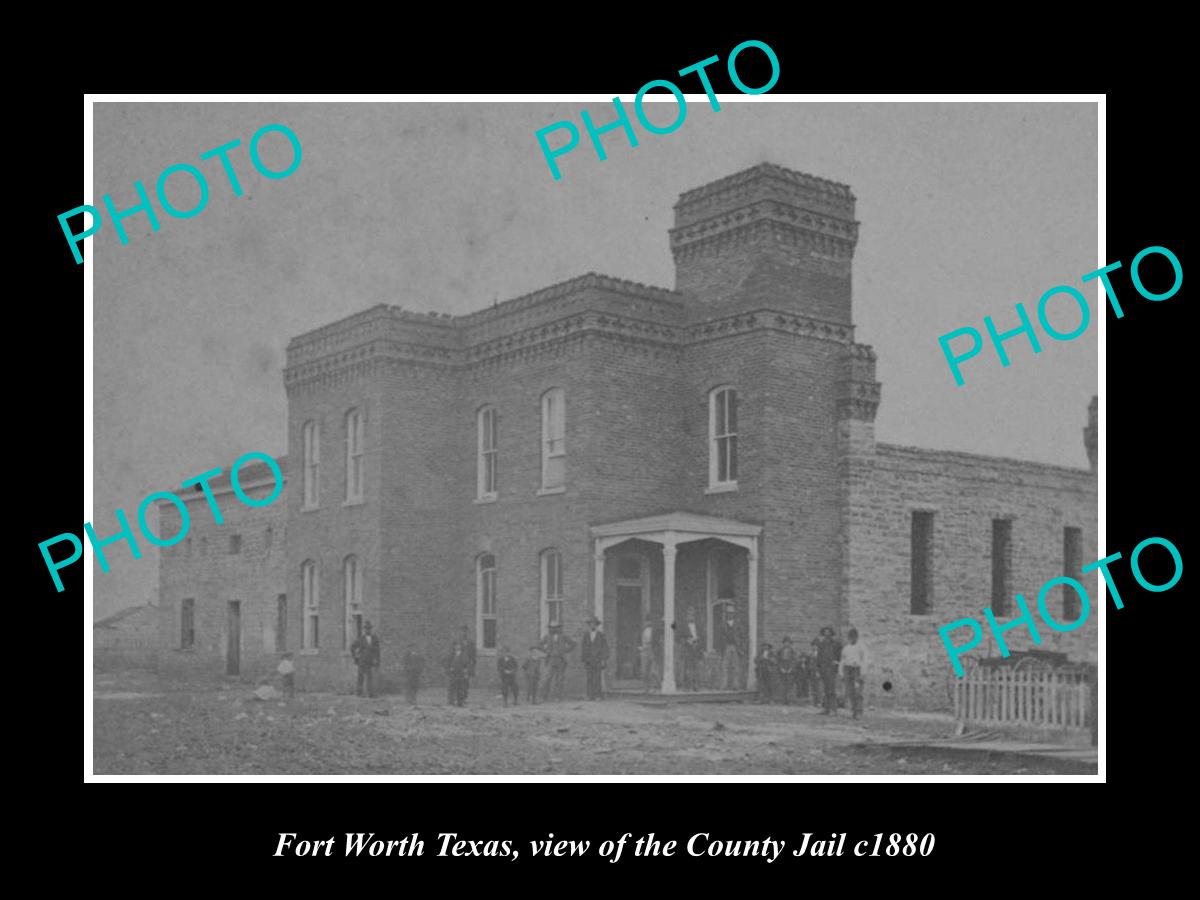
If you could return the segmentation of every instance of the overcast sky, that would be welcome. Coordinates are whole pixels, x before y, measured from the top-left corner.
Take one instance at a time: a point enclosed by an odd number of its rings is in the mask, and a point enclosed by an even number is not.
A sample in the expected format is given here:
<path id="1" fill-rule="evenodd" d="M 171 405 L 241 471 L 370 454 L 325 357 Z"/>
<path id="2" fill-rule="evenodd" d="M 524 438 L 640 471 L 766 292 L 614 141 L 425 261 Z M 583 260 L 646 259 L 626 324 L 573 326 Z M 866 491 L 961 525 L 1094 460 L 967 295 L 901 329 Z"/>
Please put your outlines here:
<path id="1" fill-rule="evenodd" d="M 1002 329 L 1017 325 L 1014 303 L 1023 302 L 1033 317 L 1041 294 L 1097 268 L 1097 197 L 1095 104 L 875 104 L 723 103 L 717 113 L 701 97 L 677 132 L 659 137 L 639 130 L 639 146 L 631 149 L 618 131 L 604 137 L 609 159 L 601 163 L 586 141 L 559 161 L 564 177 L 552 180 L 533 133 L 556 120 L 578 120 L 583 103 L 459 104 L 99 104 L 94 105 L 94 200 L 109 192 L 119 210 L 135 204 L 134 180 L 152 192 L 160 171 L 176 162 L 196 165 L 210 177 L 209 206 L 192 219 L 168 218 L 154 234 L 142 214 L 125 221 L 130 243 L 121 247 L 110 223 L 86 244 L 94 256 L 94 523 L 100 537 L 115 532 L 115 507 L 133 517 L 143 496 L 255 450 L 286 453 L 286 400 L 281 373 L 289 338 L 381 302 L 459 315 L 591 271 L 670 288 L 675 281 L 667 233 L 678 193 L 765 161 L 851 185 L 861 226 L 853 267 L 853 310 L 857 341 L 875 346 L 883 392 L 875 429 L 880 441 L 1008 456 L 1087 468 L 1081 433 L 1097 379 L 1096 324 L 1071 343 L 1044 340 L 1038 356 L 1023 338 L 1008 342 L 1012 365 L 1004 370 L 990 350 L 964 365 L 966 385 L 956 389 L 938 346 L 937 336 L 992 315 Z M 113 544 L 110 573 L 94 572 L 97 616 L 156 596 L 158 556 L 151 550 L 137 562 Z M 266 180 L 246 157 L 250 135 L 267 123 L 287 124 L 302 141 L 303 164 L 287 179 Z M 230 155 L 246 195 L 234 197 L 216 161 L 200 162 L 199 153 L 236 139 L 243 144 Z M 285 139 L 273 134 L 262 142 L 264 161 L 280 169 L 291 159 Z M 169 181 L 169 198 L 178 208 L 191 208 L 197 195 L 186 174 Z M 1051 319 L 1065 332 L 1078 322 L 1066 302 Z M 602 104 L 585 104 L 599 125 L 612 117 Z M 1094 281 L 1086 292 L 1096 313 Z"/>

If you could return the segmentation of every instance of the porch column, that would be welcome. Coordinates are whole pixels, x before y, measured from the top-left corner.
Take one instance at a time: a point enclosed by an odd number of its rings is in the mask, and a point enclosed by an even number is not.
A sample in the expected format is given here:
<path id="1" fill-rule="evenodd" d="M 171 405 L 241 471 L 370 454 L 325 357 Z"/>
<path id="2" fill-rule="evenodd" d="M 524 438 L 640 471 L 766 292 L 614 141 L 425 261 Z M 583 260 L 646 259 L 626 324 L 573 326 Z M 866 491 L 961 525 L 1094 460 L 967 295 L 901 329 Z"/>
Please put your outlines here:
<path id="1" fill-rule="evenodd" d="M 594 595 L 593 604 L 595 617 L 603 622 L 604 576 L 605 552 L 599 539 L 595 539 L 594 544 Z"/>
<path id="2" fill-rule="evenodd" d="M 663 639 L 663 665 L 661 693 L 676 693 L 676 686 L 674 668 L 674 631 L 671 627 L 675 620 L 675 568 L 677 548 L 671 537 L 663 545 L 663 557 L 664 569 L 663 586 L 664 608 Z"/>
<path id="3" fill-rule="evenodd" d="M 751 690 L 756 689 L 755 666 L 758 644 L 758 563 L 757 538 L 753 538 L 749 551 L 748 562 L 748 660 L 747 688 Z"/>

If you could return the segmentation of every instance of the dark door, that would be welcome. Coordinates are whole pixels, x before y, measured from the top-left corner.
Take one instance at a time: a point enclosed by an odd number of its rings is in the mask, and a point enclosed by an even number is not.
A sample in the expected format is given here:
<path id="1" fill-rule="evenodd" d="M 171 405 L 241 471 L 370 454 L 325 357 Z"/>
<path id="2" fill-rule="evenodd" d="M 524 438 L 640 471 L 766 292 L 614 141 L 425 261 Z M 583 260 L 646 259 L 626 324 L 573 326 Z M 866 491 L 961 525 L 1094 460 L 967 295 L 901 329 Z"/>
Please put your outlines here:
<path id="1" fill-rule="evenodd" d="M 241 636 L 240 617 L 240 601 L 228 601 L 227 631 L 227 654 L 226 658 L 227 666 L 226 675 L 240 675 L 240 640 Z"/>
<path id="2" fill-rule="evenodd" d="M 638 648 L 642 619 L 642 608 L 643 604 L 642 589 L 641 585 L 617 585 L 617 628 L 616 673 L 618 679 L 632 679 L 640 677 L 640 672 Z"/>

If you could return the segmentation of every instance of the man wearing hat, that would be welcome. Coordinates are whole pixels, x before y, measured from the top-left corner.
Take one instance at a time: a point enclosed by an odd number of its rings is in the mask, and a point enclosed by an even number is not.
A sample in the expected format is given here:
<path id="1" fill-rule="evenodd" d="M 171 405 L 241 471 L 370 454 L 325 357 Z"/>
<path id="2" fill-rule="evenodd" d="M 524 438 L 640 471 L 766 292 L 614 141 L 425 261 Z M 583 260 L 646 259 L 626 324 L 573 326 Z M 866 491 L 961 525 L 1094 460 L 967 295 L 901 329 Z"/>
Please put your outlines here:
<path id="1" fill-rule="evenodd" d="M 798 655 L 792 644 L 792 638 L 785 636 L 782 641 L 782 645 L 776 656 L 781 702 L 786 705 L 790 703 L 792 690 L 795 684 L 796 672 L 798 661 Z"/>
<path id="2" fill-rule="evenodd" d="M 584 635 L 581 642 L 581 655 L 587 678 L 587 700 L 598 700 L 602 698 L 602 671 L 606 667 L 609 651 L 605 635 L 600 629 L 601 621 L 593 615 L 586 621 L 590 629 Z"/>
<path id="3" fill-rule="evenodd" d="M 820 630 L 820 635 L 814 643 L 816 650 L 816 669 L 822 685 L 824 702 L 823 715 L 837 714 L 836 686 L 839 662 L 841 654 L 841 644 L 836 640 L 833 627 L 823 626 Z"/>
<path id="4" fill-rule="evenodd" d="M 564 680 L 567 663 L 566 654 L 575 648 L 577 642 L 562 633 L 561 625 L 555 624 L 549 627 L 549 633 L 541 644 L 547 658 L 547 674 L 543 700 L 548 701 L 553 690 L 557 699 L 563 699 Z"/>
<path id="5" fill-rule="evenodd" d="M 469 679 L 475 674 L 476 658 L 474 642 L 469 641 L 469 629 L 465 625 L 461 627 L 459 637 L 452 642 L 446 661 L 446 668 L 448 679 L 448 705 L 464 706 L 469 687 Z"/>
<path id="6" fill-rule="evenodd" d="M 364 624 L 363 633 L 352 642 L 350 650 L 357 667 L 356 696 L 363 696 L 365 687 L 365 696 L 374 697 L 375 670 L 380 666 L 380 645 L 378 637 L 373 633 L 372 623 L 368 621 Z"/>

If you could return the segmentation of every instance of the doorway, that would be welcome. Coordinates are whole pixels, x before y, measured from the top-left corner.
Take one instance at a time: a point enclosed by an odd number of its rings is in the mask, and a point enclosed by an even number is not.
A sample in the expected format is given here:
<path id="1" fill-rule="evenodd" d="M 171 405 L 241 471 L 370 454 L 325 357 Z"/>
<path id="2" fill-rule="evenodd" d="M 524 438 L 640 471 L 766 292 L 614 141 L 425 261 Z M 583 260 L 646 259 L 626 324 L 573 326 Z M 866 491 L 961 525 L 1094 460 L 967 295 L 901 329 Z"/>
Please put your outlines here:
<path id="1" fill-rule="evenodd" d="M 240 675 L 240 654 L 241 632 L 240 601 L 229 601 L 227 617 L 227 638 L 226 675 Z"/>
<path id="2" fill-rule="evenodd" d="M 617 622 L 616 675 L 617 680 L 641 679 L 639 647 L 641 630 L 646 608 L 646 590 L 644 557 L 637 555 L 622 555 L 616 559 L 616 618 Z"/>

